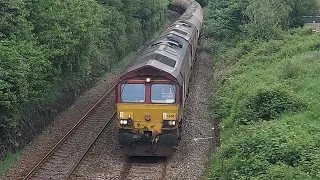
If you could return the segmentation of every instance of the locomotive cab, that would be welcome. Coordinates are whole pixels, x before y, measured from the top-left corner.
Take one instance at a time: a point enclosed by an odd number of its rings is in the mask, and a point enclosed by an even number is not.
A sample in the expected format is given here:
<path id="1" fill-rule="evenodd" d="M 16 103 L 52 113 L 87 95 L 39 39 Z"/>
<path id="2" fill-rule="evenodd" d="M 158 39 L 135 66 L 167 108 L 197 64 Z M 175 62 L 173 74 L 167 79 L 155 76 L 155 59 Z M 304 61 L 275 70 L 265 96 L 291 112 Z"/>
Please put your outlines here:
<path id="1" fill-rule="evenodd" d="M 180 135 L 179 128 L 178 129 L 180 118 L 181 90 L 179 84 L 169 79 L 147 75 L 127 79 L 118 83 L 117 90 L 117 115 L 118 137 L 120 149 L 127 155 L 136 156 L 170 156 L 174 151 L 174 147 L 178 145 L 178 140 Z"/>

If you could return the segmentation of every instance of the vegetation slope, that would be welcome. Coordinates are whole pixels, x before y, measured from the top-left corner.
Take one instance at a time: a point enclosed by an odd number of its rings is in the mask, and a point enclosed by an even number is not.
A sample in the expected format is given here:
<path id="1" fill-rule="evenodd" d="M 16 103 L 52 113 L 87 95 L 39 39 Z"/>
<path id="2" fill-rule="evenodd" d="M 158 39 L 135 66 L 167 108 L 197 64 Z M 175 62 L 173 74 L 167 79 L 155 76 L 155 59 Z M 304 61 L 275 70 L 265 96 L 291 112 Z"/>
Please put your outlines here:
<path id="1" fill-rule="evenodd" d="M 96 78 L 102 75 L 127 54 L 138 49 L 153 34 L 162 26 L 166 19 L 166 10 L 169 0 L 79 0 L 40 0 L 36 1 L 16 0 L 1 0 L 0 5 L 0 138 L 0 161 L 9 152 L 19 149 L 31 140 L 34 135 L 40 132 L 47 124 L 51 122 L 54 115 L 71 105 L 74 99 L 83 90 L 93 84 Z"/>
<path id="2" fill-rule="evenodd" d="M 308 1 L 292 0 L 211 0 L 207 10 L 206 17 L 205 35 L 211 40 L 211 48 L 216 51 L 215 64 L 214 70 L 220 72 L 220 78 L 219 85 L 214 92 L 213 115 L 216 120 L 220 120 L 221 136 L 221 145 L 212 156 L 212 164 L 207 170 L 206 179 L 320 179 L 320 113 L 319 108 L 320 94 L 320 39 L 319 35 L 312 34 L 311 30 L 299 28 L 303 23 L 301 15 L 313 15 L 317 10 L 317 2 L 313 0 Z"/>

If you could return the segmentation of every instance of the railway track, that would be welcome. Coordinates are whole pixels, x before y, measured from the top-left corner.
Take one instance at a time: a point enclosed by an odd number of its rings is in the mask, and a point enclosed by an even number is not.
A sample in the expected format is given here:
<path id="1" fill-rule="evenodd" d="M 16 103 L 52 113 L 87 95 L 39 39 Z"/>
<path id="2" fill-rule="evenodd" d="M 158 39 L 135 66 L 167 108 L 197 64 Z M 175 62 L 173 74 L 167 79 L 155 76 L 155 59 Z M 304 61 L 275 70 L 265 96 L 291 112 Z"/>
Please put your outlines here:
<path id="1" fill-rule="evenodd" d="M 45 157 L 41 159 L 38 163 L 23 179 L 68 179 L 103 131 L 108 125 L 112 121 L 116 114 L 116 106 L 110 106 L 111 103 L 115 105 L 115 95 L 113 92 L 115 85 L 82 117 L 82 118 L 50 151 Z"/>
<path id="2" fill-rule="evenodd" d="M 165 179 L 167 164 L 167 159 L 164 157 L 130 157 L 127 162 L 121 174 L 120 180 L 141 180 L 148 179 L 159 180 L 163 180 Z"/>

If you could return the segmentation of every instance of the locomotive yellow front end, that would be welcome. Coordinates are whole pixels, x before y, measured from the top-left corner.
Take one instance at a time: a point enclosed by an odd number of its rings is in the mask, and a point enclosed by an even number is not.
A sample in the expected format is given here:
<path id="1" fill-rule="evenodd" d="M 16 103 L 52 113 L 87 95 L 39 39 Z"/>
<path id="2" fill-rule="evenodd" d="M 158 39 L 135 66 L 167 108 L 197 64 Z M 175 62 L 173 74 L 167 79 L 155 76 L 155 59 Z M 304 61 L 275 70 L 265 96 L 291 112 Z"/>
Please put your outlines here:
<path id="1" fill-rule="evenodd" d="M 117 120 L 119 145 L 124 154 L 132 156 L 169 156 L 173 153 L 175 148 L 178 144 L 178 140 L 180 135 L 179 129 L 180 107 L 179 103 L 180 99 L 179 93 L 180 91 L 179 85 L 168 80 L 160 79 L 154 79 L 147 77 L 123 81 L 119 83 L 117 89 Z"/>

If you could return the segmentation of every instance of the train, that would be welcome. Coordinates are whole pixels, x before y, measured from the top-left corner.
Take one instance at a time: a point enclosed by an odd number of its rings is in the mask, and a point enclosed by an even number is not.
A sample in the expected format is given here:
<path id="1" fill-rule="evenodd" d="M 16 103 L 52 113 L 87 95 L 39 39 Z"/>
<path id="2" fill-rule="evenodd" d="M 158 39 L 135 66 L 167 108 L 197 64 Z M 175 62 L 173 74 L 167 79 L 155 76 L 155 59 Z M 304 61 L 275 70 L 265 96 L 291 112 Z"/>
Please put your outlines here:
<path id="1" fill-rule="evenodd" d="M 116 120 L 117 128 L 117 136 L 120 149 L 123 154 L 130 156 L 172 156 L 178 146 L 181 139 L 181 126 L 184 109 L 189 90 L 189 82 L 192 69 L 194 64 L 196 51 L 203 22 L 203 10 L 200 4 L 194 0 L 175 0 L 168 6 L 170 10 L 178 12 L 182 15 L 171 25 L 155 40 L 138 55 L 125 72 L 118 80 L 116 88 L 116 98 L 117 116 Z"/>

